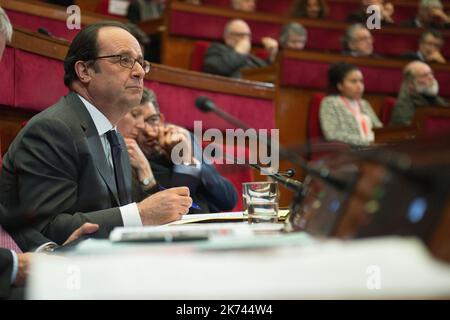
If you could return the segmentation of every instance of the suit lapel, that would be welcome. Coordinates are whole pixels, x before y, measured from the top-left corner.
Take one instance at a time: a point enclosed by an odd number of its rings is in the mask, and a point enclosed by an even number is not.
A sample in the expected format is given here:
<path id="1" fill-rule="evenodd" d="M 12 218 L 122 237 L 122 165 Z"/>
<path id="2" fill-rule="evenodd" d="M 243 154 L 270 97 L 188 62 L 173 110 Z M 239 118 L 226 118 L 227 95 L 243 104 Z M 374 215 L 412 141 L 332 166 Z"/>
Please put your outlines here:
<path id="1" fill-rule="evenodd" d="M 75 93 L 71 92 L 67 97 L 68 103 L 77 115 L 80 121 L 80 124 L 85 132 L 86 138 L 90 153 L 94 161 L 96 167 L 100 175 L 111 192 L 117 204 L 120 204 L 113 172 L 105 155 L 103 146 L 96 128 L 90 115 L 85 106 Z M 130 182 L 131 184 L 131 177 Z"/>

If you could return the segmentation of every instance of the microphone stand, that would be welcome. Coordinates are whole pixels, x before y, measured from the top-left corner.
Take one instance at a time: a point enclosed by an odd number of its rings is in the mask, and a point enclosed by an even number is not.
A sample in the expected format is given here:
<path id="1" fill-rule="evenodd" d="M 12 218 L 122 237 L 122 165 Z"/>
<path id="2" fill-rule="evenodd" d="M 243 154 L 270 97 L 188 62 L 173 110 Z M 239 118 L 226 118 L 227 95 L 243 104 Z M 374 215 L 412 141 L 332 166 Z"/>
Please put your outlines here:
<path id="1" fill-rule="evenodd" d="M 344 190 L 350 188 L 350 183 L 347 182 L 332 176 L 329 170 L 325 167 L 318 169 L 310 166 L 307 161 L 280 145 L 278 147 L 280 156 L 299 166 L 306 172 L 312 176 L 316 177 L 340 190 Z M 291 188 L 287 187 L 295 193 L 294 197 L 290 205 L 290 211 L 288 217 L 288 223 L 286 227 L 287 231 L 298 230 L 302 227 L 297 227 L 296 220 L 300 218 L 301 214 L 301 205 L 306 194 L 306 189 L 301 183 L 301 187 Z M 198 97 L 195 105 L 203 112 L 207 112 L 212 111 L 217 114 L 220 118 L 224 119 L 235 126 L 244 130 L 250 129 L 249 126 L 228 113 L 215 106 L 212 101 L 205 97 Z M 270 140 L 263 139 L 262 141 L 271 149 L 271 144 Z M 280 181 L 280 177 L 276 174 L 272 174 L 277 181 Z M 258 165 L 255 169 L 261 171 L 261 169 Z M 249 165 L 253 167 L 255 165 Z"/>

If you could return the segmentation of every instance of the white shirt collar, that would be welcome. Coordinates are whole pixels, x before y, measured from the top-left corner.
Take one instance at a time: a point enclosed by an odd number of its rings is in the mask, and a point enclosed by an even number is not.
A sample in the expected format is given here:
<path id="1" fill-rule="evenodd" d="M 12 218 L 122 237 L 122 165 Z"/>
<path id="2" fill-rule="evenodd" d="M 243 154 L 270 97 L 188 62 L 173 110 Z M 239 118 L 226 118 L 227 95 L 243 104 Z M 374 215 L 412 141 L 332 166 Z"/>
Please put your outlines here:
<path id="1" fill-rule="evenodd" d="M 99 135 L 100 136 L 101 136 L 112 129 L 116 129 L 115 128 L 102 112 L 100 112 L 97 108 L 84 98 L 81 95 L 77 94 L 85 106 L 91 117 L 93 121 Z"/>

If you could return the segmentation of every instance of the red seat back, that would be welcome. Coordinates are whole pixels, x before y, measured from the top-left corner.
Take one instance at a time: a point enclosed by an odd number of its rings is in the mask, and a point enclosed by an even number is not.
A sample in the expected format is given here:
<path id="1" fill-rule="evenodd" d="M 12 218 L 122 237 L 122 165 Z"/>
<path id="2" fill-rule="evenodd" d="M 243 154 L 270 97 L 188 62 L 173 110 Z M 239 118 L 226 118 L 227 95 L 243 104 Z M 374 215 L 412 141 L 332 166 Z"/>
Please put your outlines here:
<path id="1" fill-rule="evenodd" d="M 320 106 L 321 102 L 325 95 L 323 92 L 317 92 L 319 93 L 314 93 L 311 100 L 308 118 L 308 140 L 318 140 L 324 137 L 320 126 L 319 115 Z"/>
<path id="2" fill-rule="evenodd" d="M 194 45 L 194 49 L 191 60 L 191 70 L 198 71 L 202 71 L 203 69 L 203 65 L 206 52 L 208 49 L 210 45 L 210 43 L 205 41 L 196 41 Z"/>
<path id="3" fill-rule="evenodd" d="M 396 102 L 396 98 L 390 97 L 386 97 L 384 100 L 381 110 L 381 120 L 384 126 L 388 126 L 391 118 L 392 111 L 394 107 Z"/>

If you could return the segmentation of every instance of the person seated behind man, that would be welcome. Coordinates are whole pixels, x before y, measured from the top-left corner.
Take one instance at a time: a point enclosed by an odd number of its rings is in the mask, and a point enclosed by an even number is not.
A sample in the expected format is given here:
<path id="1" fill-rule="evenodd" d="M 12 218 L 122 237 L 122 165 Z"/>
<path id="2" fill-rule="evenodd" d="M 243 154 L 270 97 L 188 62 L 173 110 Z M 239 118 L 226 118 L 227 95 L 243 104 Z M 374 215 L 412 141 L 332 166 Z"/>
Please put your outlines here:
<path id="1" fill-rule="evenodd" d="M 230 0 L 230 7 L 235 10 L 246 12 L 255 12 L 256 10 L 256 0 Z"/>
<path id="2" fill-rule="evenodd" d="M 236 19 L 227 23 L 224 29 L 224 44 L 220 43 L 213 43 L 206 52 L 203 67 L 203 72 L 219 75 L 240 78 L 241 76 L 240 70 L 243 68 L 254 68 L 267 66 L 275 60 L 278 50 L 278 43 L 274 38 L 265 37 L 261 39 L 263 45 L 268 52 L 269 56 L 267 60 L 263 60 L 251 53 L 251 31 L 248 25 L 244 20 Z"/>
<path id="3" fill-rule="evenodd" d="M 326 4 L 325 0 L 295 0 L 292 11 L 292 17 L 297 18 L 301 18 L 320 19 L 325 18 L 328 14 L 328 8 Z"/>
<path id="4" fill-rule="evenodd" d="M 368 6 L 376 6 L 380 13 L 381 24 L 393 24 L 394 22 L 393 15 L 394 11 L 394 7 L 392 3 L 381 0 L 361 0 L 361 8 L 354 12 L 353 12 L 347 17 L 347 21 L 351 23 L 359 23 L 366 24 L 367 20 L 374 12 L 367 12 Z"/>
<path id="5" fill-rule="evenodd" d="M 400 26 L 411 28 L 423 28 L 427 29 L 434 28 L 432 29 L 450 28 L 450 16 L 444 12 L 442 2 L 439 0 L 421 0 L 416 17 L 412 19 L 407 20 L 400 23 Z"/>
<path id="6" fill-rule="evenodd" d="M 423 32 L 420 37 L 418 46 L 418 50 L 415 52 L 408 52 L 402 55 L 404 58 L 412 60 L 417 60 L 428 63 L 436 63 L 445 64 L 446 60 L 443 55 L 440 51 L 444 44 L 444 39 L 442 34 L 439 30 L 430 29 Z"/>
<path id="7" fill-rule="evenodd" d="M 159 18 L 161 17 L 164 11 L 165 7 L 165 0 L 132 0 L 129 5 L 127 9 L 127 14 L 126 16 L 129 21 L 135 24 L 141 21 L 146 21 Z"/>
<path id="8" fill-rule="evenodd" d="M 285 49 L 299 50 L 303 50 L 306 44 L 307 40 L 307 30 L 300 24 L 295 22 L 291 22 L 283 26 L 279 39 L 280 46 Z"/>
<path id="9" fill-rule="evenodd" d="M 114 127 L 126 113 L 141 101 L 144 74 L 150 71 L 150 64 L 144 60 L 139 43 L 122 22 L 104 21 L 84 27 L 71 42 L 64 64 L 64 83 L 69 89 L 68 95 L 32 118 L 13 141 L 4 157 L 0 181 L 0 201 L 8 208 L 24 206 L 24 210 L 44 219 L 33 227 L 58 244 L 63 243 L 71 233 L 85 222 L 91 222 L 99 225 L 98 237 L 108 237 L 111 230 L 119 226 L 159 225 L 177 220 L 187 213 L 192 202 L 187 188 L 183 187 L 166 190 L 156 193 L 137 203 L 131 197 L 131 169 L 128 154 L 122 151 L 123 139 Z"/>
<path id="10" fill-rule="evenodd" d="M 374 41 L 373 37 L 371 33 L 363 24 L 358 23 L 354 24 L 347 28 L 342 40 L 342 54 L 346 55 L 350 55 L 356 57 L 373 57 L 377 58 L 380 55 L 374 53 Z"/>
<path id="11" fill-rule="evenodd" d="M 156 95 L 150 90 L 145 87 L 140 105 L 132 109 L 118 124 L 119 131 L 124 135 L 132 166 L 135 172 L 134 177 L 134 192 L 137 198 L 156 192 L 162 187 L 188 186 L 190 190 L 190 194 L 197 207 L 191 207 L 189 213 L 223 212 L 232 210 L 236 204 L 237 196 L 234 186 L 225 178 L 221 176 L 213 166 L 195 158 L 193 149 L 197 148 L 197 152 L 201 154 L 200 146 L 194 142 L 193 136 L 184 128 L 164 122 L 164 115 L 160 113 Z M 184 148 L 182 164 L 175 164 L 172 158 L 172 151 L 178 145 Z"/>
<path id="12" fill-rule="evenodd" d="M 335 141 L 340 141 L 355 146 L 363 146 L 370 145 L 374 140 L 373 128 L 381 128 L 382 124 L 368 102 L 362 98 L 364 91 L 364 82 L 362 73 L 356 66 L 343 62 L 339 62 L 330 66 L 328 73 L 328 94 L 321 102 L 319 113 L 319 117 L 321 128 L 326 140 Z"/>
<path id="13" fill-rule="evenodd" d="M 420 61 L 414 61 L 406 65 L 403 71 L 403 81 L 394 107 L 392 111 L 392 115 L 390 121 L 390 125 L 405 125 L 410 124 L 417 108 L 432 106 L 448 107 L 449 106 L 448 102 L 438 95 L 439 91 L 439 85 L 433 74 L 433 72 L 429 66 L 425 63 Z"/>

